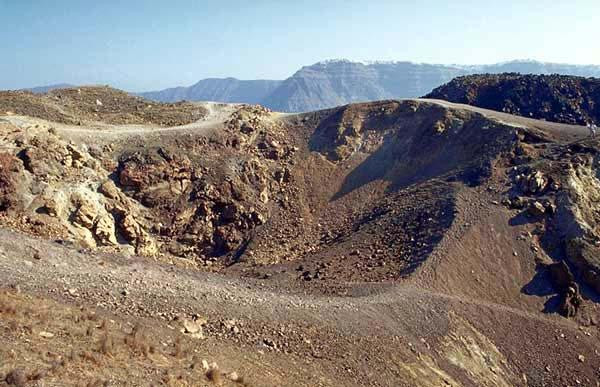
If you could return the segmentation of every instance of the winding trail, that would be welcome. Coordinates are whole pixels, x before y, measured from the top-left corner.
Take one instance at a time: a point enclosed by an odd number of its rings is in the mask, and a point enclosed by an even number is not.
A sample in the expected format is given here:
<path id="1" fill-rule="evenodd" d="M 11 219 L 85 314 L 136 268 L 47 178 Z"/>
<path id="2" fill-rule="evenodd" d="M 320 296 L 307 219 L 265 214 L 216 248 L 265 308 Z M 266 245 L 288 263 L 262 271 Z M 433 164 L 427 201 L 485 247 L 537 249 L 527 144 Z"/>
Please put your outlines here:
<path id="1" fill-rule="evenodd" d="M 0 115 L 0 121 L 6 121 L 18 126 L 24 126 L 42 123 L 49 125 L 66 134 L 85 134 L 97 136 L 113 136 L 137 134 L 157 134 L 181 131 L 188 132 L 200 135 L 210 130 L 218 129 L 242 104 L 230 104 L 210 102 L 200 103 L 209 113 L 200 120 L 190 124 L 172 127 L 166 127 L 138 125 L 112 125 L 100 123 L 91 124 L 92 128 L 48 122 L 43 120 L 25 116 L 11 115 Z M 448 108 L 475 112 L 509 125 L 541 130 L 562 137 L 568 136 L 572 139 L 581 139 L 589 136 L 588 128 L 581 126 L 564 124 L 538 120 L 528 118 L 462 104 L 457 104 L 442 100 L 428 99 L 404 99 L 408 101 L 414 101 L 425 103 L 434 104 Z M 289 119 L 306 113 L 275 113 L 271 114 L 273 119 Z"/>

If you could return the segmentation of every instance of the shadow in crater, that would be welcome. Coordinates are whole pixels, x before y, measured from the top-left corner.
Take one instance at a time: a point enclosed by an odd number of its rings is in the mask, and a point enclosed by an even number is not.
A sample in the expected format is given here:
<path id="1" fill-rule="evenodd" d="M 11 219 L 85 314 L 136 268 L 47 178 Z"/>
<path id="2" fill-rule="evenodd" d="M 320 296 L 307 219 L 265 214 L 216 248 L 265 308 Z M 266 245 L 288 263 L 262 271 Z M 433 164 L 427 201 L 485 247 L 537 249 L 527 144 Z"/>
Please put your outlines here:
<path id="1" fill-rule="evenodd" d="M 528 215 L 527 210 L 523 210 L 523 211 L 512 217 L 508 222 L 510 226 L 518 226 L 522 225 L 539 223 L 539 222 L 541 218 Z"/>
<path id="2" fill-rule="evenodd" d="M 360 150 L 360 140 L 366 138 L 366 132 L 379 133 L 383 138 L 380 146 L 359 165 L 346 176 L 338 192 L 331 199 L 335 200 L 373 181 L 382 180 L 392 183 L 389 190 L 393 191 L 443 175 L 453 175 L 455 179 L 472 186 L 480 184 L 491 174 L 491 162 L 500 154 L 511 149 L 514 144 L 515 136 L 513 129 L 498 123 L 492 123 L 483 116 L 475 114 L 464 120 L 459 120 L 447 128 L 440 128 L 440 122 L 446 119 L 447 110 L 438 106 L 428 106 L 421 108 L 416 112 L 409 112 L 400 104 L 389 117 L 363 120 L 360 130 L 353 128 L 351 113 L 346 112 L 347 107 L 337 110 L 319 124 L 309 141 L 309 149 L 325 155 L 332 161 L 338 161 L 348 156 L 338 154 L 341 148 L 348 155 Z"/>
<path id="3" fill-rule="evenodd" d="M 543 297 L 555 294 L 557 291 L 554 287 L 550 278 L 550 274 L 548 268 L 542 264 L 538 264 L 536 268 L 536 273 L 529 283 L 528 282 L 522 289 L 523 294 L 539 296 Z"/>
<path id="4" fill-rule="evenodd" d="M 545 297 L 551 296 L 545 303 L 542 312 L 545 313 L 558 313 L 561 298 L 559 292 L 552 283 L 550 272 L 547 266 L 539 263 L 536 268 L 536 273 L 529 283 L 522 287 L 521 292 L 524 294 L 532 296 Z"/>
<path id="5" fill-rule="evenodd" d="M 579 270 L 567 259 L 565 242 L 564 238 L 552 227 L 550 219 L 546 219 L 545 229 L 555 231 L 547 231 L 540 237 L 540 246 L 551 259 L 553 264 L 564 262 L 572 274 L 574 281 L 579 286 L 579 294 L 584 300 L 588 300 L 596 303 L 600 303 L 600 295 L 593 289 L 585 283 Z M 521 292 L 527 295 L 542 297 L 552 296 L 545 303 L 543 313 L 558 313 L 561 300 L 561 293 L 566 290 L 560 288 L 553 280 L 549 264 L 538 264 L 536 268 L 536 273 L 529 283 L 522 287 Z M 519 224 L 508 222 L 512 225 Z"/>

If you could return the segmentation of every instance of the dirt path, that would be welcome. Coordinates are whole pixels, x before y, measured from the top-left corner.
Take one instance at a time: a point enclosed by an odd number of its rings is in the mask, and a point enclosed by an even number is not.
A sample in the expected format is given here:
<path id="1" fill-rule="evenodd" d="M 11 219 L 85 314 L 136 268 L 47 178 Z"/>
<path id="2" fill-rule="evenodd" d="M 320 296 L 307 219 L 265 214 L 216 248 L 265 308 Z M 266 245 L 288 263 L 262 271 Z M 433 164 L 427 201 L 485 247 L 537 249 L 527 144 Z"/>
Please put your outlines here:
<path id="1" fill-rule="evenodd" d="M 179 131 L 191 132 L 197 134 L 202 134 L 207 131 L 218 127 L 231 116 L 230 115 L 238 109 L 240 105 L 236 104 L 204 103 L 201 105 L 208 110 L 208 114 L 198 121 L 187 125 L 172 127 L 166 127 L 139 125 L 112 125 L 101 123 L 95 123 L 85 127 L 49 122 L 39 119 L 23 116 L 14 115 L 8 116 L 2 116 L 0 120 L 8 122 L 21 127 L 43 124 L 53 127 L 65 135 L 70 136 L 74 136 L 85 135 L 97 137 L 116 137 L 137 134 L 160 134 L 168 132 Z"/>
<path id="2" fill-rule="evenodd" d="M 141 258 L 83 252 L 5 230 L 0 230 L 0 279 L 24 293 L 51 298 L 63 303 L 101 309 L 131 321 L 141 318 L 177 330 L 182 318 L 199 315 L 209 320 L 205 330 L 212 347 L 239 347 L 239 353 L 228 359 L 230 363 L 244 365 L 248 356 L 255 358 L 265 351 L 282 352 L 278 357 L 263 358 L 269 367 L 283 370 L 278 377 L 288 385 L 315 385 L 307 375 L 291 380 L 290 374 L 301 375 L 308 364 L 322 373 L 320 385 L 335 385 L 334 379 L 346 385 L 435 385 L 441 366 L 450 359 L 468 372 L 477 372 L 471 382 L 449 384 L 456 386 L 480 385 L 496 374 L 489 374 L 489 367 L 494 367 L 501 381 L 493 385 L 520 385 L 507 382 L 515 379 L 511 374 L 542 368 L 548 364 L 570 380 L 574 380 L 581 367 L 564 369 L 566 364 L 561 359 L 568 357 L 574 359 L 581 353 L 593 362 L 600 350 L 598 345 L 592 346 L 575 323 L 557 316 L 532 313 L 499 304 L 438 293 L 401 282 L 385 291 L 358 297 L 335 297 L 285 293 L 264 281 L 234 279 L 223 275 L 190 271 Z M 498 371 L 495 359 L 479 364 L 476 360 L 480 353 L 513 355 L 512 367 L 523 367 L 522 371 Z M 574 343 L 557 348 L 546 336 L 558 331 Z M 243 329 L 241 334 L 232 337 L 226 325 L 233 320 Z M 543 353 L 555 353 L 556 363 L 549 363 Z M 408 382 L 414 373 L 425 373 L 417 381 Z M 396 371 L 389 359 L 404 366 Z M 588 374 L 594 371 L 587 366 L 582 370 Z M 426 359 L 437 359 L 437 367 Z M 460 340 L 470 340 L 464 348 Z M 274 348 L 264 345 L 273 342 Z M 365 364 L 364 357 L 371 359 Z"/>
<path id="3" fill-rule="evenodd" d="M 128 313 L 132 312 L 128 304 L 154 305 L 157 309 L 178 307 L 183 311 L 194 312 L 196 302 L 201 299 L 204 312 L 217 315 L 224 310 L 236 310 L 238 314 L 257 319 L 276 320 L 312 317 L 330 321 L 336 328 L 345 329 L 353 327 L 366 329 L 374 322 L 360 317 L 370 310 L 385 316 L 387 307 L 391 305 L 403 310 L 411 310 L 422 300 L 435 300 L 441 305 L 449 303 L 462 303 L 491 309 L 537 321 L 551 321 L 559 325 L 569 326 L 568 320 L 531 313 L 498 304 L 438 293 L 406 284 L 399 284 L 387 290 L 361 297 L 338 297 L 292 294 L 275 289 L 265 282 L 233 278 L 218 274 L 190 271 L 149 261 L 145 258 L 132 257 L 128 258 L 112 255 L 81 253 L 54 243 L 42 241 L 5 230 L 0 230 L 0 276 L 25 289 L 43 293 L 48 291 L 58 297 L 71 298 L 70 293 L 85 295 L 86 301 L 104 304 L 107 293 L 111 298 L 126 291 L 128 297 L 120 297 L 122 304 L 101 305 Z M 33 258 L 33 253 L 43 251 L 43 259 L 37 260 Z M 342 315 L 347 317 L 346 324 L 335 320 Z M 394 323 L 386 329 L 395 329 L 398 323 Z"/>
<path id="4" fill-rule="evenodd" d="M 465 110 L 482 114 L 487 117 L 495 119 L 507 125 L 522 126 L 545 131 L 568 140 L 576 140 L 588 137 L 589 133 L 588 129 L 583 126 L 571 125 L 532 119 L 491 110 L 463 104 L 452 103 L 444 100 L 428 99 L 414 99 L 417 101 L 428 103 L 432 103 L 449 108 Z"/>
<path id="5" fill-rule="evenodd" d="M 151 134 L 165 134 L 179 131 L 197 134 L 203 134 L 210 130 L 219 128 L 230 116 L 234 112 L 239 108 L 240 104 L 208 103 L 201 103 L 201 107 L 207 108 L 208 114 L 199 121 L 186 125 L 166 128 L 155 126 L 133 125 L 111 125 L 100 123 L 93 124 L 91 128 L 47 122 L 43 120 L 29 117 L 16 115 L 8 116 L 0 116 L 0 120 L 6 121 L 21 127 L 39 124 L 44 124 L 54 127 L 60 132 L 70 136 L 87 135 L 98 137 L 114 137 L 130 135 Z M 574 140 L 589 137 L 588 129 L 582 126 L 570 125 L 537 120 L 462 104 L 453 103 L 441 100 L 427 99 L 406 99 L 426 103 L 435 104 L 449 108 L 465 110 L 475 112 L 509 125 L 522 126 L 545 131 L 569 140 Z M 278 113 L 272 113 L 272 119 L 289 119 L 302 114 Z"/>

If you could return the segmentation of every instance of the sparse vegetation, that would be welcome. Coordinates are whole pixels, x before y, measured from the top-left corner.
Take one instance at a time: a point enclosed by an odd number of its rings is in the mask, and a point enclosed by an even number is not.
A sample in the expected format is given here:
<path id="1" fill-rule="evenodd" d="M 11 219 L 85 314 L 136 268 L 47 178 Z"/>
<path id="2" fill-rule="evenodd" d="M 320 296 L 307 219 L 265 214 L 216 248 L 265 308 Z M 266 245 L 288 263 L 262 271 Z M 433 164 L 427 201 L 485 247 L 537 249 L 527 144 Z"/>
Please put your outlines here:
<path id="1" fill-rule="evenodd" d="M 28 377 L 23 369 L 17 368 L 18 369 L 14 369 L 7 374 L 4 379 L 7 384 L 10 385 L 17 387 L 24 387 L 28 381 Z"/>
<path id="2" fill-rule="evenodd" d="M 122 329 L 108 317 L 87 309 L 78 309 L 58 304 L 53 301 L 21 295 L 13 291 L 1 290 L 0 295 L 0 337 L 5 345 L 0 348 L 0 356 L 4 361 L 0 366 L 0 380 L 11 386 L 25 386 L 32 382 L 76 384 L 83 386 L 99 386 L 110 385 L 109 379 L 120 378 L 124 380 L 139 377 L 143 385 L 152 379 L 157 371 L 168 371 L 170 386 L 195 386 L 194 380 L 205 377 L 205 371 L 197 355 L 189 357 L 185 348 L 190 344 L 198 351 L 197 343 L 187 343 L 181 334 L 162 331 L 157 335 L 157 327 L 152 328 L 152 333 L 140 322 L 136 322 L 131 330 Z M 173 340 L 172 350 L 159 351 L 154 337 L 161 337 L 165 340 Z M 80 372 L 81 368 L 93 370 L 91 380 L 81 382 Z M 33 332 L 66 332 L 65 336 L 54 334 L 52 338 L 44 339 Z M 28 345 L 20 345 L 22 337 L 27 337 Z M 221 375 L 214 374 L 214 379 L 223 382 Z M 122 369 L 122 363 L 127 363 L 131 369 Z M 29 306 L 35 304 L 37 311 Z M 112 370 L 119 370 L 116 374 Z M 83 322 L 93 323 L 88 325 Z"/>
<path id="3" fill-rule="evenodd" d="M 221 385 L 223 381 L 222 375 L 220 371 L 218 369 L 212 368 L 206 372 L 206 376 L 208 380 L 212 382 L 216 385 Z"/>
<path id="4" fill-rule="evenodd" d="M 197 105 L 183 102 L 170 104 L 149 101 L 109 87 L 84 87 L 60 89 L 52 91 L 47 95 L 38 95 L 23 91 L 0 91 L 0 99 L 1 113 L 8 111 L 13 113 L 27 115 L 57 122 L 76 125 L 95 122 L 100 120 L 114 124 L 152 124 L 162 126 L 172 126 L 186 124 L 199 120 L 206 114 L 205 109 Z"/>

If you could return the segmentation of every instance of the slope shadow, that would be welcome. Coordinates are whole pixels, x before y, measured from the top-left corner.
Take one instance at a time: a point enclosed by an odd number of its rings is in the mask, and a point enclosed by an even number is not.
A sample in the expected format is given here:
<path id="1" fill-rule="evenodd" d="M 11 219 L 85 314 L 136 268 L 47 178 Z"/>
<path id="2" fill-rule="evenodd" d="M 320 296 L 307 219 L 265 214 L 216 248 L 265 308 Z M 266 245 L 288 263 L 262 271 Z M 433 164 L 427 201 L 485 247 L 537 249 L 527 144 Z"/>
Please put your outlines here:
<path id="1" fill-rule="evenodd" d="M 550 314 L 553 313 L 557 313 L 560 305 L 560 293 L 558 289 L 556 289 L 552 282 L 549 270 L 547 266 L 539 263 L 536 267 L 536 273 L 529 283 L 523 286 L 521 290 L 522 293 L 531 296 L 546 297 L 551 296 L 544 304 L 544 308 L 541 312 Z"/>
<path id="2" fill-rule="evenodd" d="M 600 295 L 583 280 L 580 272 L 566 257 L 566 250 L 564 240 L 558 235 L 552 232 L 547 232 L 541 238 L 540 245 L 546 254 L 552 259 L 552 263 L 564 262 L 573 274 L 575 281 L 579 287 L 579 293 L 582 298 L 596 303 L 600 303 Z M 543 313 L 557 313 L 561 297 L 561 290 L 553 283 L 548 264 L 538 264 L 536 267 L 536 273 L 529 283 L 522 287 L 521 292 L 527 295 L 542 297 L 552 296 L 546 301 Z M 550 226 L 546 224 L 546 230 Z M 555 243 L 558 239 L 559 243 Z"/>
<path id="3" fill-rule="evenodd" d="M 529 224 L 534 224 L 539 222 L 541 218 L 537 217 L 530 216 L 527 212 L 527 210 L 523 210 L 514 216 L 509 220 L 509 225 L 512 226 L 517 226 Z"/>
<path id="4" fill-rule="evenodd" d="M 490 122 L 481 116 L 473 118 L 465 123 L 458 134 L 437 133 L 433 128 L 433 122 L 428 121 L 422 122 L 418 126 L 406 129 L 404 123 L 399 123 L 383 137 L 382 145 L 346 176 L 340 188 L 331 199 L 336 200 L 369 183 L 378 180 L 384 180 L 391 183 L 388 191 L 393 191 L 443 175 L 451 180 L 461 181 L 470 186 L 478 186 L 491 175 L 493 159 L 513 146 L 514 131 L 501 124 L 494 124 L 486 130 L 481 128 Z"/>

